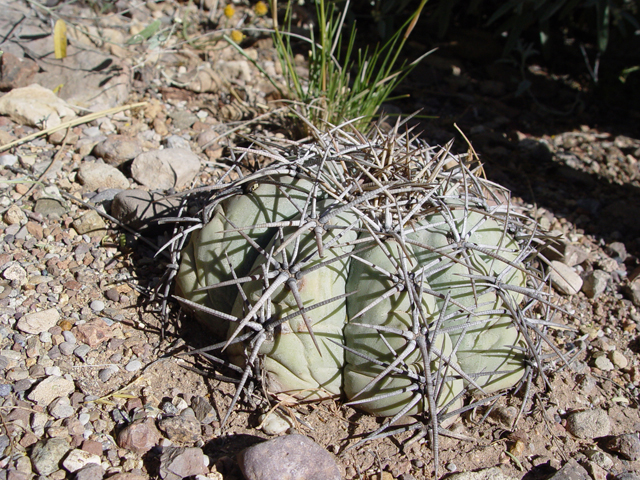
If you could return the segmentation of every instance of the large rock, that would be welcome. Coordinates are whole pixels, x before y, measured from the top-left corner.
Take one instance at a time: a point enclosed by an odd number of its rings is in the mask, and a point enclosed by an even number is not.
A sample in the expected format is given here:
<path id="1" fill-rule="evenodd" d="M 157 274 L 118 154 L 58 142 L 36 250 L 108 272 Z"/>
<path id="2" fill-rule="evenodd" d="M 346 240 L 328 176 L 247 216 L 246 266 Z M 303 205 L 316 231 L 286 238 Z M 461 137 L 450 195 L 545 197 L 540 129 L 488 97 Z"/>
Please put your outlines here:
<path id="1" fill-rule="evenodd" d="M 196 475 L 203 475 L 208 473 L 208 469 L 205 465 L 209 462 L 200 448 L 192 448 L 166 447 L 163 451 L 160 461 L 160 466 L 159 473 L 161 478 L 165 480 L 179 480 Z"/>
<path id="2" fill-rule="evenodd" d="M 157 150 L 146 152 L 136 157 L 132 164 L 131 171 L 133 178 L 141 184 L 153 189 L 167 190 L 173 188 L 178 188 L 186 186 L 195 178 L 199 171 L 201 164 L 198 156 L 189 150 L 178 148 L 170 148 L 172 149 Z"/>
<path id="3" fill-rule="evenodd" d="M 93 150 L 93 154 L 101 158 L 107 163 L 112 166 L 117 167 L 128 161 L 132 160 L 143 152 L 142 146 L 142 142 L 137 138 L 124 135 L 111 135 L 96 145 Z"/>
<path id="4" fill-rule="evenodd" d="M 31 400 L 42 406 L 47 406 L 55 399 L 59 397 L 67 396 L 74 392 L 75 388 L 74 384 L 72 381 L 60 376 L 50 376 L 41 381 L 31 392 L 27 397 Z"/>
<path id="5" fill-rule="evenodd" d="M 552 269 L 550 276 L 552 282 L 555 288 L 561 293 L 567 295 L 573 295 L 579 292 L 582 286 L 583 282 L 582 278 L 570 267 L 559 261 L 552 261 L 551 264 Z"/>
<path id="6" fill-rule="evenodd" d="M 180 203 L 178 198 L 170 199 L 164 198 L 162 195 L 154 194 L 141 190 L 127 190 L 116 195 L 111 206 L 111 215 L 128 226 L 135 229 L 142 229 L 157 226 L 157 220 L 169 216 L 176 216 Z"/>
<path id="7" fill-rule="evenodd" d="M 341 480 L 340 471 L 332 456 L 325 450 L 308 437 L 301 435 L 295 434 L 280 437 L 255 445 L 246 449 L 238 454 L 238 461 L 243 474 L 247 480 L 271 480 L 275 479 L 286 480 Z"/>
<path id="8" fill-rule="evenodd" d="M 60 318 L 59 312 L 54 308 L 47 309 L 37 312 L 29 313 L 21 317 L 18 321 L 16 326 L 20 330 L 26 333 L 35 334 L 39 334 L 50 329 L 56 325 Z"/>
<path id="9" fill-rule="evenodd" d="M 598 409 L 594 409 L 573 413 L 567 418 L 567 423 L 566 427 L 569 432 L 578 438 L 587 439 L 592 439 L 609 435 L 611 428 L 610 420 L 608 415 L 604 410 Z"/>
<path id="10" fill-rule="evenodd" d="M 125 175 L 113 166 L 101 163 L 84 163 L 80 168 L 77 175 L 78 180 L 82 183 L 87 191 L 95 191 L 101 188 L 114 189 L 125 189 L 129 188 L 129 182 Z"/>
<path id="11" fill-rule="evenodd" d="M 58 126 L 63 121 L 67 121 L 75 117 L 75 112 L 69 105 L 50 90 L 37 84 L 34 84 L 27 87 L 19 88 L 13 90 L 0 98 L 0 114 L 9 116 L 14 121 L 18 123 L 41 128 L 49 128 Z"/>
<path id="12" fill-rule="evenodd" d="M 71 448 L 68 442 L 62 438 L 53 438 L 46 440 L 42 440 L 36 443 L 31 453 L 30 457 L 33 468 L 39 475 L 48 475 L 60 469 L 59 463 L 65 455 Z"/>

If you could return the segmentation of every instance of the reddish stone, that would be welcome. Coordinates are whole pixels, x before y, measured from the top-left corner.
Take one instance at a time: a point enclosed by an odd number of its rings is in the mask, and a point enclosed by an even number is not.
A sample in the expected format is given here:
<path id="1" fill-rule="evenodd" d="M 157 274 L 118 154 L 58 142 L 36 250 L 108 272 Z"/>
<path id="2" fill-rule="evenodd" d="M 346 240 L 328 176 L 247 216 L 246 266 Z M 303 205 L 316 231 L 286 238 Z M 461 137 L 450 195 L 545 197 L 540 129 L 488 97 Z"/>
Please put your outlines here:
<path id="1" fill-rule="evenodd" d="M 66 281 L 63 285 L 66 290 L 70 290 L 75 291 L 80 290 L 81 286 L 83 285 L 74 280 Z"/>
<path id="2" fill-rule="evenodd" d="M 75 326 L 75 330 L 74 334 L 79 341 L 88 345 L 94 347 L 111 338 L 112 334 L 112 328 L 106 324 L 103 320 L 98 319 L 89 323 Z"/>
<path id="3" fill-rule="evenodd" d="M 85 440 L 82 444 L 81 449 L 85 451 L 95 455 L 102 456 L 103 452 L 103 447 L 101 443 L 97 441 L 91 440 Z"/>
<path id="4" fill-rule="evenodd" d="M 160 434 L 155 425 L 153 419 L 147 418 L 148 419 L 139 420 L 132 423 L 119 432 L 117 440 L 120 447 L 131 451 L 138 454 L 142 454 L 147 452 L 157 444 L 160 438 Z"/>
<path id="5" fill-rule="evenodd" d="M 42 240 L 44 238 L 43 235 L 43 228 L 41 224 L 32 221 L 28 221 L 26 225 L 27 231 L 38 240 Z"/>
<path id="6" fill-rule="evenodd" d="M 27 58 L 21 59 L 10 53 L 5 51 L 0 58 L 1 65 L 0 74 L 0 90 L 5 91 L 28 86 L 32 83 L 34 77 L 39 70 L 37 63 Z"/>

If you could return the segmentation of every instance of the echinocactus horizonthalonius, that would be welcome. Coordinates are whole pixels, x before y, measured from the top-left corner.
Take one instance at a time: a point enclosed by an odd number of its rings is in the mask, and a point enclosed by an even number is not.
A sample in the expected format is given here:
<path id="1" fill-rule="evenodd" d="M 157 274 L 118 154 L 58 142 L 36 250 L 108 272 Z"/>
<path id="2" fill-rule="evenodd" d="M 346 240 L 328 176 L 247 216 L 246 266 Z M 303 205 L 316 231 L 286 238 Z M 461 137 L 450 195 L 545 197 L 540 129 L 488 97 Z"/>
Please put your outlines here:
<path id="1" fill-rule="evenodd" d="M 512 211 L 508 191 L 482 178 L 482 167 L 469 155 L 453 155 L 447 147 L 432 147 L 397 128 L 386 135 L 378 131 L 366 137 L 344 127 L 288 149 L 273 147 L 239 149 L 268 159 L 271 164 L 251 174 L 242 174 L 239 160 L 229 169 L 237 178 L 208 187 L 209 198 L 182 254 L 177 280 L 177 298 L 195 311 L 197 318 L 227 339 L 214 346 L 227 352 L 232 362 L 245 368 L 240 388 L 254 369 L 259 369 L 267 392 L 312 400 L 341 395 L 358 408 L 390 419 L 369 437 L 391 434 L 391 426 L 403 415 L 421 415 L 436 451 L 438 434 L 447 434 L 446 426 L 469 406 L 463 406 L 465 393 L 490 394 L 530 381 L 534 371 L 542 371 L 542 345 L 555 308 L 549 300 L 538 257 L 539 243 L 534 223 Z"/>

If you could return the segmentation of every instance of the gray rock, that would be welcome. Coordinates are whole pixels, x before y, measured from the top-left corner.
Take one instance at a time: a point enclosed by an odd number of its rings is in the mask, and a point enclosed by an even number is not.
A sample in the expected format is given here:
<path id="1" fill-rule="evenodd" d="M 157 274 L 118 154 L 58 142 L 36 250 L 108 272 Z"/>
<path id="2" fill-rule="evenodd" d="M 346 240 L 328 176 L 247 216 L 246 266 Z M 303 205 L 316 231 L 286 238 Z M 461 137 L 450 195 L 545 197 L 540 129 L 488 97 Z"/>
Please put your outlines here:
<path id="1" fill-rule="evenodd" d="M 76 346 L 75 344 L 66 341 L 59 344 L 58 347 L 62 355 L 68 356 L 72 355 Z"/>
<path id="2" fill-rule="evenodd" d="M 98 377 L 102 382 L 106 382 L 118 371 L 118 367 L 114 365 L 111 365 L 107 367 L 98 371 Z"/>
<path id="3" fill-rule="evenodd" d="M 571 459 L 557 472 L 551 477 L 547 480 L 591 480 L 591 477 L 586 470 L 573 459 Z"/>
<path id="4" fill-rule="evenodd" d="M 194 396 L 192 400 L 191 405 L 197 419 L 203 424 L 209 424 L 218 419 L 217 413 L 211 404 L 204 398 L 200 396 Z"/>
<path id="5" fill-rule="evenodd" d="M 83 184 L 86 190 L 91 191 L 95 191 L 101 188 L 118 189 L 125 189 L 129 188 L 129 182 L 123 173 L 116 168 L 110 165 L 96 162 L 97 163 L 83 163 L 78 172 L 77 177 L 81 184 Z"/>
<path id="6" fill-rule="evenodd" d="M 43 406 L 47 406 L 55 399 L 62 396 L 69 396 L 75 389 L 74 383 L 63 377 L 53 376 L 44 379 L 34 388 L 28 396 L 29 399 Z"/>
<path id="7" fill-rule="evenodd" d="M 91 302 L 90 307 L 93 311 L 97 313 L 102 311 L 103 309 L 104 311 L 105 306 L 104 302 L 100 300 L 95 300 Z"/>
<path id="8" fill-rule="evenodd" d="M 583 280 L 582 291 L 590 298 L 596 299 L 604 292 L 611 277 L 609 273 L 599 269 L 590 272 L 584 276 Z"/>
<path id="9" fill-rule="evenodd" d="M 24 332 L 34 334 L 39 334 L 55 326 L 60 319 L 60 315 L 56 308 L 52 308 L 41 311 L 27 314 L 19 319 L 16 325 L 18 329 Z"/>
<path id="10" fill-rule="evenodd" d="M 111 214 L 117 219 L 123 223 L 135 229 L 143 229 L 157 227 L 157 220 L 165 217 L 176 215 L 180 202 L 176 199 L 164 199 L 161 195 L 153 194 L 140 190 L 128 190 L 120 193 L 114 198 L 111 209 Z"/>
<path id="11" fill-rule="evenodd" d="M 156 150 L 143 153 L 135 158 L 131 168 L 131 172 L 134 179 L 141 184 L 151 188 L 165 190 L 187 186 L 195 177 L 199 172 L 201 164 L 197 155 L 188 150 L 180 148 L 171 148 L 173 149 Z"/>
<path id="12" fill-rule="evenodd" d="M 127 363 L 126 367 L 125 365 L 125 370 L 129 372 L 135 372 L 139 370 L 142 368 L 142 364 L 139 359 L 134 359 Z"/>
<path id="13" fill-rule="evenodd" d="M 605 448 L 617 454 L 621 457 L 627 460 L 634 461 L 640 460 L 640 440 L 637 433 L 632 434 L 624 434 L 615 436 L 607 439 L 604 443 Z"/>
<path id="14" fill-rule="evenodd" d="M 615 480 L 640 480 L 640 473 L 630 472 L 625 472 L 615 476 Z"/>
<path id="15" fill-rule="evenodd" d="M 640 279 L 636 279 L 627 285 L 626 284 L 623 290 L 626 295 L 632 302 L 636 307 L 640 307 Z"/>
<path id="16" fill-rule="evenodd" d="M 0 397 L 5 397 L 9 395 L 11 393 L 12 389 L 12 385 L 11 384 L 7 384 L 4 383 L 0 384 Z"/>
<path id="17" fill-rule="evenodd" d="M 139 139 L 123 135 L 110 135 L 104 140 L 96 145 L 93 150 L 93 154 L 102 159 L 108 164 L 114 167 L 117 167 L 130 160 L 132 160 L 143 152 L 142 143 Z"/>
<path id="18" fill-rule="evenodd" d="M 48 198 L 44 198 L 37 200 L 37 201 L 34 207 L 34 212 L 38 213 L 44 216 L 54 218 L 58 218 L 67 213 L 67 209 L 62 201 L 56 199 Z"/>
<path id="19" fill-rule="evenodd" d="M 238 462 L 242 472 L 247 480 L 259 480 L 284 479 L 290 476 L 293 471 L 297 472 L 298 477 L 307 480 L 340 480 L 341 476 L 339 468 L 331 455 L 312 440 L 302 435 L 295 434 L 280 437 L 255 445 L 246 449 L 238 454 Z"/>
<path id="20" fill-rule="evenodd" d="M 606 250 L 609 255 L 613 258 L 621 262 L 625 261 L 627 257 L 627 253 L 625 244 L 621 242 L 613 242 L 608 246 Z"/>
<path id="21" fill-rule="evenodd" d="M 87 354 L 91 351 L 91 347 L 85 344 L 80 344 L 82 345 L 79 345 L 75 348 L 73 353 L 79 358 L 84 360 Z"/>
<path id="22" fill-rule="evenodd" d="M 515 480 L 514 477 L 508 476 L 503 473 L 499 467 L 493 467 L 479 470 L 472 472 L 466 472 L 456 473 L 451 475 L 446 478 L 452 480 Z"/>
<path id="23" fill-rule="evenodd" d="M 184 478 L 196 475 L 203 475 L 208 473 L 208 469 L 206 466 L 208 463 L 208 459 L 200 448 L 167 447 L 163 451 L 160 461 L 160 466 L 159 473 L 161 478 L 165 480 L 180 480 Z"/>
<path id="24" fill-rule="evenodd" d="M 187 140 L 182 137 L 178 135 L 170 135 L 163 140 L 164 145 L 168 148 L 180 148 L 184 149 L 191 150 L 188 140 Z"/>
<path id="25" fill-rule="evenodd" d="M 594 358 L 593 362 L 593 366 L 603 371 L 610 371 L 614 370 L 614 364 L 609 360 L 604 352 L 597 352 L 600 354 Z"/>
<path id="26" fill-rule="evenodd" d="M 39 475 L 48 475 L 60 469 L 59 463 L 62 459 L 71 448 L 67 441 L 62 438 L 50 438 L 52 439 L 42 440 L 36 443 L 31 453 L 30 457 L 33 468 Z"/>
<path id="27" fill-rule="evenodd" d="M 62 419 L 71 417 L 75 412 L 74 408 L 71 405 L 69 397 L 59 397 L 50 404 L 48 408 L 50 413 L 54 418 L 58 419 Z"/>
<path id="28" fill-rule="evenodd" d="M 173 124 L 177 129 L 182 130 L 189 128 L 198 120 L 197 116 L 191 112 L 187 110 L 175 110 L 169 114 L 173 121 Z"/>
<path id="29" fill-rule="evenodd" d="M 96 464 L 91 463 L 76 471 L 75 480 L 102 480 L 104 476 L 104 471 L 100 464 Z"/>
<path id="30" fill-rule="evenodd" d="M 567 430 L 576 437 L 584 439 L 592 439 L 607 436 L 610 432 L 611 427 L 609 417 L 605 410 L 597 409 L 572 413 L 567 419 Z"/>
<path id="31" fill-rule="evenodd" d="M 579 292 L 582 286 L 583 282 L 580 276 L 570 267 L 559 261 L 552 261 L 551 264 L 552 269 L 551 272 L 550 277 L 556 290 L 565 295 L 573 295 Z"/>
<path id="32" fill-rule="evenodd" d="M 195 416 L 176 416 L 162 419 L 158 422 L 158 426 L 166 435 L 168 439 L 174 442 L 187 443 L 195 443 L 201 438 L 201 424 Z"/>
<path id="33" fill-rule="evenodd" d="M 0 157 L 0 166 L 13 166 L 18 161 L 18 157 L 15 155 L 9 154 L 5 154 L 1 156 Z"/>

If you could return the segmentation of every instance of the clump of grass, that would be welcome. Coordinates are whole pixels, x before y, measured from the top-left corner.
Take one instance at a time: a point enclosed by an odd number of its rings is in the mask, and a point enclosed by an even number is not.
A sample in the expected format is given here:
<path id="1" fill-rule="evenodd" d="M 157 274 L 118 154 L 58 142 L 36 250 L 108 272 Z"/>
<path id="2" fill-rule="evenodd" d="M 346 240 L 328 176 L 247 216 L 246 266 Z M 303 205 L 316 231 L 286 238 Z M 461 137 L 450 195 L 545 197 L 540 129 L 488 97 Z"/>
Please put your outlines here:
<path id="1" fill-rule="evenodd" d="M 346 120 L 358 119 L 354 126 L 365 132 L 384 101 L 391 100 L 391 94 L 408 73 L 430 52 L 426 53 L 412 62 L 399 62 L 399 56 L 416 23 L 427 0 L 422 0 L 414 13 L 400 29 L 385 43 L 372 48 L 356 49 L 356 30 L 354 26 L 345 34 L 345 21 L 350 4 L 348 0 L 343 9 L 338 9 L 333 2 L 322 0 L 315 2 L 318 21 L 318 38 L 311 32 L 309 56 L 308 78 L 303 78 L 296 69 L 292 44 L 291 25 L 292 10 L 290 0 L 286 7 L 283 30 L 278 21 L 278 0 L 271 0 L 274 28 L 274 42 L 284 73 L 288 98 L 294 101 L 303 117 L 308 118 L 315 127 L 324 130 L 329 125 L 336 125 Z"/>

